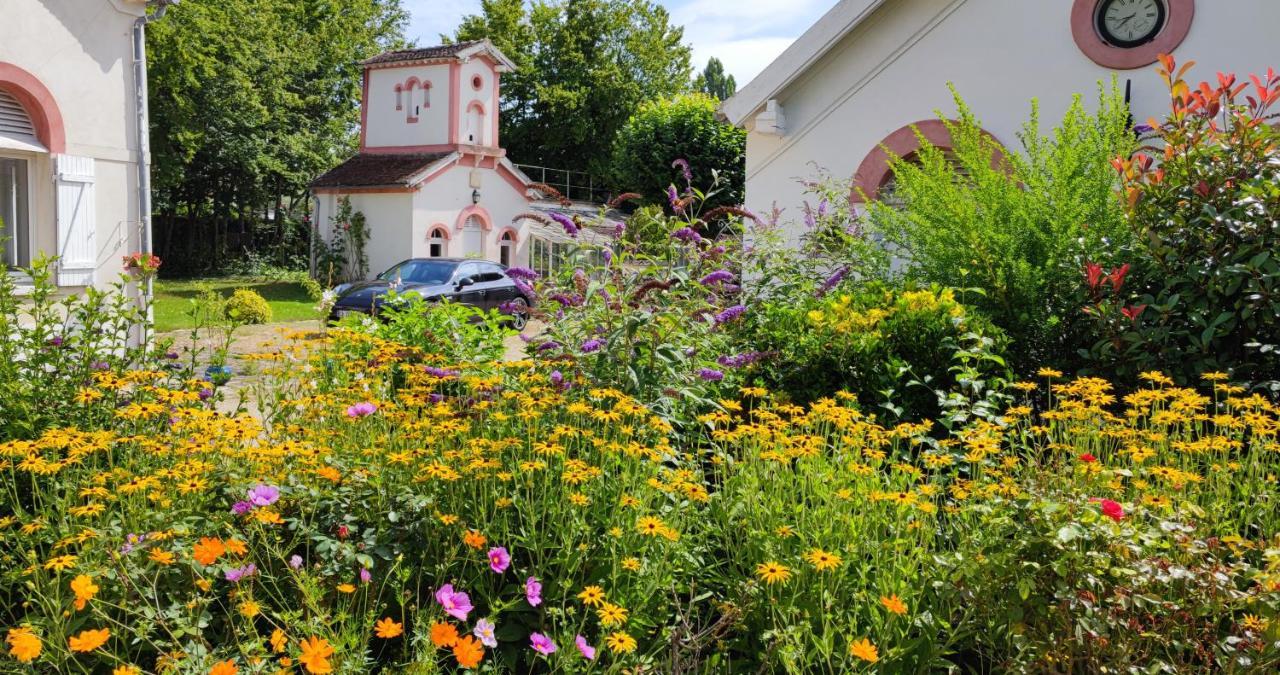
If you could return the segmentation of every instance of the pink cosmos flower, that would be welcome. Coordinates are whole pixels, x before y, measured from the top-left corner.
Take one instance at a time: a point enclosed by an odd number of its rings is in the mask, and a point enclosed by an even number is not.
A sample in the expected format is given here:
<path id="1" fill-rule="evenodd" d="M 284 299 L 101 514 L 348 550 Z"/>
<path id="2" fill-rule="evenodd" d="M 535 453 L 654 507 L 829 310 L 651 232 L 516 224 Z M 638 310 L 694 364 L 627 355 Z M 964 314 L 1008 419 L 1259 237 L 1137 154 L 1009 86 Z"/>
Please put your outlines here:
<path id="1" fill-rule="evenodd" d="M 474 608 L 467 593 L 456 592 L 451 584 L 446 584 L 435 592 L 435 598 L 447 614 L 465 622 L 469 612 Z"/>
<path id="2" fill-rule="evenodd" d="M 531 645 L 532 649 L 544 655 L 549 655 L 558 650 L 553 641 L 546 636 L 538 632 L 534 632 L 530 634 Z"/>
<path id="3" fill-rule="evenodd" d="M 510 565 L 511 559 L 508 551 L 503 546 L 489 549 L 488 556 L 491 570 L 500 574 L 506 571 Z"/>
<path id="4" fill-rule="evenodd" d="M 228 581 L 237 582 L 246 577 L 251 576 L 256 573 L 256 564 L 250 563 L 242 567 L 230 569 L 225 572 L 225 577 Z"/>
<path id="5" fill-rule="evenodd" d="M 575 644 L 582 655 L 582 656 L 588 660 L 594 660 L 596 655 L 596 649 L 590 645 L 588 643 L 585 637 L 579 634 L 575 638 Z"/>
<path id="6" fill-rule="evenodd" d="M 295 554 L 290 557 L 288 564 L 291 568 L 296 570 L 302 567 L 304 561 L 300 555 Z"/>
<path id="7" fill-rule="evenodd" d="M 490 648 L 496 648 L 498 645 L 495 634 L 495 624 L 486 619 L 480 619 L 477 622 L 473 632 L 483 645 Z"/>
<path id="8" fill-rule="evenodd" d="M 359 576 L 362 583 L 369 583 L 372 577 L 370 571 L 366 568 L 362 567 L 359 572 Z"/>
<path id="9" fill-rule="evenodd" d="M 247 497 L 249 502 L 258 507 L 268 506 L 278 501 L 280 493 L 277 487 L 263 484 L 259 484 L 248 491 Z"/>
<path id="10" fill-rule="evenodd" d="M 1099 503 L 1101 507 L 1101 511 L 1103 515 L 1112 519 L 1117 522 L 1123 519 L 1125 514 L 1121 504 L 1112 500 L 1103 498 L 1091 498 L 1090 502 Z"/>
<path id="11" fill-rule="evenodd" d="M 371 402 L 361 402 L 348 407 L 346 412 L 347 416 L 354 419 L 361 418 L 371 415 L 377 410 L 377 405 Z"/>
<path id="12" fill-rule="evenodd" d="M 525 592 L 527 601 L 530 605 L 535 607 L 542 603 L 542 599 L 541 594 L 542 586 L 535 577 L 531 576 L 526 579 L 525 586 Z"/>

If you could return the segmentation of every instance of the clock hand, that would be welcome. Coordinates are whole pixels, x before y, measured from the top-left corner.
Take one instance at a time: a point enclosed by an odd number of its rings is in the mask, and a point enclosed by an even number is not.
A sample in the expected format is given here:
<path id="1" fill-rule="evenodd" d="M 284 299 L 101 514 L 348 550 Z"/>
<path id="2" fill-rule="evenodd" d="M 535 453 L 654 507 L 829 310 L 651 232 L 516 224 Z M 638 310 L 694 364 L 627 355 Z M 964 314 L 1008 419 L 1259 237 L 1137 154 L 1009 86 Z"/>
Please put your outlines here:
<path id="1" fill-rule="evenodd" d="M 1118 23 L 1116 28 L 1118 29 L 1122 27 L 1136 16 L 1136 14 L 1132 14 L 1127 16 Z"/>

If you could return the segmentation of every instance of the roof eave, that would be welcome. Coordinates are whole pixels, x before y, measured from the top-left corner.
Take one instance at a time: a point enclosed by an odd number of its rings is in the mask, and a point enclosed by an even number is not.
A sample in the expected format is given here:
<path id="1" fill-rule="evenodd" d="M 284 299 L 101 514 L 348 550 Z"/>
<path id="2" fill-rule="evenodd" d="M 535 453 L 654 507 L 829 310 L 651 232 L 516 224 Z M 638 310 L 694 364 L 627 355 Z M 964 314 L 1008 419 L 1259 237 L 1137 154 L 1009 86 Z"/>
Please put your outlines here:
<path id="1" fill-rule="evenodd" d="M 733 96 L 721 103 L 718 116 L 736 126 L 741 126 L 768 101 L 774 98 L 796 78 L 829 52 L 832 48 L 888 0 L 841 0 L 759 74 Z"/>

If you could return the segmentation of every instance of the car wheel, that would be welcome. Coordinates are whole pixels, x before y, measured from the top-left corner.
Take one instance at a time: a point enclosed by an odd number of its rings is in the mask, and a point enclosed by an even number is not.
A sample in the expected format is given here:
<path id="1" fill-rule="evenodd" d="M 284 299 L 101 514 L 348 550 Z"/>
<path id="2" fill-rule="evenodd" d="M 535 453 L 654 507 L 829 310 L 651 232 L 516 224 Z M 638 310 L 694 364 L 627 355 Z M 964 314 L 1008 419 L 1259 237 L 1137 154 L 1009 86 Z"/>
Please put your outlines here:
<path id="1" fill-rule="evenodd" d="M 508 302 L 511 308 L 509 324 L 515 330 L 520 331 L 524 329 L 528 322 L 529 316 L 529 307 L 527 301 L 522 297 L 518 297 Z"/>

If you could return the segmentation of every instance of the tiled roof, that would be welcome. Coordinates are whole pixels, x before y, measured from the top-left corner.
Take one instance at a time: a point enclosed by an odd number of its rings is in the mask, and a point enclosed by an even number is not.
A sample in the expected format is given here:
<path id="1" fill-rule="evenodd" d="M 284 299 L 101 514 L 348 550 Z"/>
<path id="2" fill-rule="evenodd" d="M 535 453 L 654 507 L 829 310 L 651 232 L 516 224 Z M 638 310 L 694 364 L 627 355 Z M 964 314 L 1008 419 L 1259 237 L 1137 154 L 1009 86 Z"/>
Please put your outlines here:
<path id="1" fill-rule="evenodd" d="M 364 61 L 363 65 L 371 65 L 404 61 L 409 61 L 450 58 L 469 48 L 481 43 L 481 40 L 453 44 L 403 50 L 389 51 Z"/>
<path id="2" fill-rule="evenodd" d="M 315 188 L 408 186 L 411 179 L 431 165 L 446 157 L 452 153 L 374 154 L 364 153 L 355 156 L 317 178 L 310 185 Z"/>

